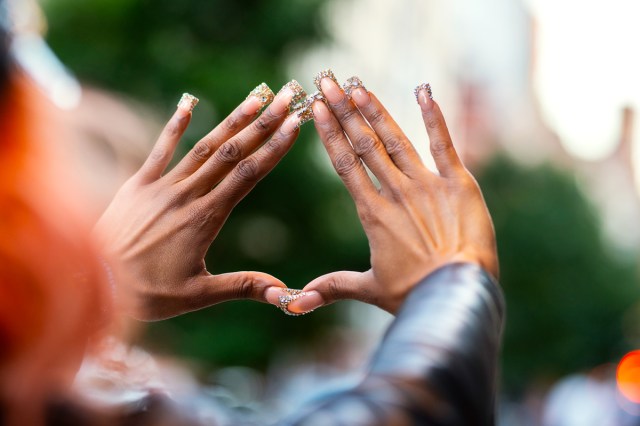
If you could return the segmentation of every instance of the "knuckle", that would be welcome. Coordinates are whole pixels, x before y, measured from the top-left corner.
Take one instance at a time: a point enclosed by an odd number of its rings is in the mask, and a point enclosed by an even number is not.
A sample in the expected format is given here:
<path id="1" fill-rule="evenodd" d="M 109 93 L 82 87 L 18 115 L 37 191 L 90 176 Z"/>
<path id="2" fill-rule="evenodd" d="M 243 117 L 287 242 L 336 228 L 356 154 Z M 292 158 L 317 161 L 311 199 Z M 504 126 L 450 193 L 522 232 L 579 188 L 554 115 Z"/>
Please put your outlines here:
<path id="1" fill-rule="evenodd" d="M 279 154 L 281 150 L 282 146 L 281 141 L 276 137 L 272 137 L 264 146 L 264 148 L 268 153 L 273 154 Z"/>
<path id="2" fill-rule="evenodd" d="M 157 148 L 153 149 L 149 156 L 149 160 L 153 163 L 155 164 L 159 163 L 163 163 L 167 158 L 169 154 L 167 150 L 163 148 Z"/>
<path id="3" fill-rule="evenodd" d="M 198 142 L 194 147 L 191 153 L 193 159 L 198 160 L 198 161 L 205 160 L 209 158 L 211 154 L 211 147 L 205 142 Z"/>
<path id="4" fill-rule="evenodd" d="M 447 139 L 438 139 L 433 141 L 430 145 L 430 149 L 433 156 L 441 156 L 447 154 L 451 152 L 453 148 L 451 141 Z"/>
<path id="5" fill-rule="evenodd" d="M 234 115 L 231 115 L 226 118 L 224 122 L 224 126 L 226 130 L 232 133 L 235 133 L 240 127 L 240 121 L 238 117 Z"/>
<path id="6" fill-rule="evenodd" d="M 333 145 L 339 143 L 344 137 L 342 130 L 336 127 L 330 127 L 325 133 L 325 138 L 326 142 L 330 145 Z"/>
<path id="7" fill-rule="evenodd" d="M 388 153 L 392 156 L 399 154 L 407 150 L 407 143 L 399 138 L 394 138 L 388 141 L 387 141 L 385 146 Z"/>
<path id="8" fill-rule="evenodd" d="M 356 139 L 354 146 L 354 149 L 357 155 L 361 157 L 370 155 L 374 153 L 378 148 L 379 142 L 376 138 L 369 134 L 364 134 Z"/>
<path id="9" fill-rule="evenodd" d="M 368 121 L 374 126 L 376 126 L 380 124 L 384 121 L 385 117 L 385 115 L 383 111 L 379 109 L 375 108 L 377 109 L 374 109 L 370 112 Z"/>
<path id="10" fill-rule="evenodd" d="M 246 278 L 243 278 L 236 282 L 233 288 L 233 294 L 234 298 L 239 299 L 246 299 L 251 298 L 253 294 L 253 290 L 254 286 L 252 281 Z"/>
<path id="11" fill-rule="evenodd" d="M 351 152 L 344 152 L 337 157 L 335 161 L 334 166 L 338 174 L 343 177 L 349 175 L 354 172 L 359 165 L 360 161 L 356 154 Z"/>
<path id="12" fill-rule="evenodd" d="M 180 136 L 183 130 L 185 122 L 185 118 L 176 118 L 167 123 L 165 128 L 166 134 L 170 137 L 176 137 Z"/>
<path id="13" fill-rule="evenodd" d="M 336 278 L 333 278 L 328 282 L 327 287 L 327 293 L 332 301 L 340 300 L 342 297 L 342 293 L 341 289 L 342 287 L 339 282 Z"/>
<path id="14" fill-rule="evenodd" d="M 440 121 L 431 114 L 429 114 L 424 117 L 427 128 L 431 129 L 435 129 L 439 127 L 440 125 Z"/>
<path id="15" fill-rule="evenodd" d="M 360 114 L 358 110 L 347 102 L 345 98 L 345 102 L 341 103 L 339 108 L 338 109 L 340 115 L 342 120 L 346 121 L 350 121 L 354 119 L 356 116 Z"/>
<path id="16" fill-rule="evenodd" d="M 231 140 L 221 145 L 217 153 L 218 158 L 224 163 L 236 163 L 242 159 L 242 152 L 239 145 L 236 141 Z"/>
<path id="17" fill-rule="evenodd" d="M 269 125 L 271 124 L 269 119 L 264 117 L 264 114 L 254 122 L 255 129 L 260 133 L 268 132 L 271 126 Z"/>
<path id="18" fill-rule="evenodd" d="M 242 180 L 246 180 L 248 181 L 257 179 L 259 175 L 260 165 L 258 161 L 254 158 L 248 158 L 241 161 L 237 166 L 237 174 Z"/>

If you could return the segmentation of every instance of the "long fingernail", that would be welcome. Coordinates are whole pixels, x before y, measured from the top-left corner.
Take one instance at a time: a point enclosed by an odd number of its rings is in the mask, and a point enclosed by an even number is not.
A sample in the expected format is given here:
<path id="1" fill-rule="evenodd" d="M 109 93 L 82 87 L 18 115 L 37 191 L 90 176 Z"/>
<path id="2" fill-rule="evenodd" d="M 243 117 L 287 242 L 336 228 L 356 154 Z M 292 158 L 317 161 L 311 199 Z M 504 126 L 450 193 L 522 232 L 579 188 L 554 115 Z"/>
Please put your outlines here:
<path id="1" fill-rule="evenodd" d="M 281 127 L 281 132 L 286 135 L 288 135 L 292 133 L 300 127 L 304 123 L 300 114 L 298 111 L 294 111 L 294 112 L 290 114 Z"/>
<path id="2" fill-rule="evenodd" d="M 366 88 L 358 76 L 353 76 L 348 79 L 343 85 L 343 90 L 347 96 L 353 99 L 357 106 L 362 107 L 366 106 L 370 102 L 370 98 L 368 92 Z"/>
<path id="3" fill-rule="evenodd" d="M 285 84 L 282 89 L 287 88 L 294 94 L 289 104 L 289 111 L 292 112 L 297 109 L 301 107 L 303 102 L 307 96 L 307 94 L 301 85 L 294 79 Z"/>
<path id="4" fill-rule="evenodd" d="M 319 72 L 314 79 L 314 83 L 316 86 L 324 95 L 330 103 L 337 103 L 341 101 L 344 95 L 334 74 L 331 69 Z"/>
<path id="5" fill-rule="evenodd" d="M 312 311 L 324 305 L 325 302 L 321 295 L 316 291 L 312 291 L 308 292 L 304 292 L 304 296 L 301 297 L 291 302 L 288 306 L 289 311 L 298 314 L 307 313 Z"/>
<path id="6" fill-rule="evenodd" d="M 326 100 L 322 93 L 317 91 L 312 94 L 306 97 L 302 103 L 301 101 L 301 106 L 295 111 L 300 119 L 297 125 L 298 128 L 307 122 L 314 119 L 314 115 L 313 104 L 317 101 L 321 101 L 322 103 L 326 103 Z"/>
<path id="7" fill-rule="evenodd" d="M 280 299 L 279 301 L 280 296 L 284 295 L 285 293 L 281 287 L 272 286 L 267 288 L 264 295 L 267 302 L 278 307 L 280 306 Z"/>
<path id="8" fill-rule="evenodd" d="M 293 88 L 289 86 L 291 82 L 289 82 L 282 87 L 275 97 L 269 108 L 271 113 L 277 116 L 289 112 L 290 106 L 293 101 L 293 99 L 296 95 Z"/>
<path id="9" fill-rule="evenodd" d="M 414 94 L 419 105 L 423 107 L 428 107 L 433 99 L 433 95 L 431 85 L 428 83 L 423 83 L 419 85 L 414 89 Z"/>
<path id="10" fill-rule="evenodd" d="M 177 106 L 179 108 L 183 110 L 188 112 L 192 112 L 195 107 L 199 102 L 199 99 L 192 95 L 188 93 L 184 93 L 181 98 Z"/>
<path id="11" fill-rule="evenodd" d="M 274 100 L 274 95 L 273 91 L 269 88 L 267 84 L 263 82 L 255 88 L 250 92 L 242 106 L 242 110 L 243 114 L 248 115 L 254 115 L 262 108 L 270 103 Z"/>
<path id="12" fill-rule="evenodd" d="M 330 118 L 330 112 L 328 108 L 324 102 L 314 102 L 312 105 L 313 114 L 316 122 L 321 123 L 327 122 Z"/>

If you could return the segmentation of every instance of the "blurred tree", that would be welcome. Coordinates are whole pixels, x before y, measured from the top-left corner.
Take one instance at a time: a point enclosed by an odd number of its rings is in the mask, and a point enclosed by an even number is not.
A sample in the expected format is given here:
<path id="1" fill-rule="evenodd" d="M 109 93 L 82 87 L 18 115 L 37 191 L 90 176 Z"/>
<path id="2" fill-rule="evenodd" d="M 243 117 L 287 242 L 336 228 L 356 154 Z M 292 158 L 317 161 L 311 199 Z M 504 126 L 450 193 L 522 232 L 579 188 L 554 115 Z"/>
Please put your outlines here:
<path id="1" fill-rule="evenodd" d="M 626 348 L 622 324 L 623 314 L 638 298 L 638 282 L 633 263 L 612 256 L 600 233 L 600 226 L 596 213 L 576 185 L 573 177 L 548 166 L 526 169 L 499 155 L 478 177 L 496 227 L 501 265 L 501 281 L 507 299 L 507 321 L 503 353 L 503 380 L 508 391 L 521 390 L 535 378 L 552 378 L 619 359 Z"/>
<path id="2" fill-rule="evenodd" d="M 183 149 L 188 148 L 216 122 L 231 111 L 259 82 L 266 81 L 275 91 L 293 76 L 285 76 L 285 58 L 291 47 L 314 43 L 325 38 L 320 18 L 321 0 L 251 0 L 235 1 L 213 0 L 55 0 L 45 4 L 50 26 L 48 41 L 60 57 L 82 80 L 136 97 L 169 113 L 184 90 L 201 97 L 201 104 L 196 111 Z M 209 269 L 213 273 L 238 270 L 262 270 L 279 277 L 293 288 L 300 288 L 320 274 L 339 269 L 366 270 L 369 260 L 368 246 L 349 196 L 334 175 L 313 157 L 321 154 L 311 129 L 305 129 L 291 153 L 235 210 L 207 256 Z M 209 365 L 246 365 L 262 368 L 279 345 L 307 341 L 320 333 L 336 319 L 333 307 L 305 317 L 292 319 L 270 306 L 249 302 L 232 302 L 149 326 L 146 342 L 157 350 L 163 350 L 198 359 Z"/>

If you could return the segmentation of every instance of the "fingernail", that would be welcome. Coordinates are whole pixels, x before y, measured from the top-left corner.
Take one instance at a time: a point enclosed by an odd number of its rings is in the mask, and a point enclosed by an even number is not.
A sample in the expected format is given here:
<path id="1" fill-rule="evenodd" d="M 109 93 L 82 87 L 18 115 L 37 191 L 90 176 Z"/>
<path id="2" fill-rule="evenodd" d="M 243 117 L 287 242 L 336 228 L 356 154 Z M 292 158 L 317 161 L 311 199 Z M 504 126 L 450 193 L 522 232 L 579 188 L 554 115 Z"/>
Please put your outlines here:
<path id="1" fill-rule="evenodd" d="M 303 102 L 307 96 L 307 94 L 301 85 L 294 79 L 285 84 L 282 89 L 287 88 L 294 94 L 288 106 L 290 113 L 302 106 Z"/>
<path id="2" fill-rule="evenodd" d="M 293 100 L 295 94 L 293 90 L 289 85 L 290 81 L 282 87 L 275 97 L 269 108 L 271 113 L 277 116 L 289 112 L 289 106 Z"/>
<path id="3" fill-rule="evenodd" d="M 294 111 L 294 112 L 290 114 L 281 127 L 281 132 L 286 135 L 288 135 L 292 133 L 296 130 L 303 124 L 302 119 L 298 111 Z"/>
<path id="4" fill-rule="evenodd" d="M 430 106 L 432 99 L 433 101 L 433 96 L 432 89 L 429 83 L 423 83 L 419 85 L 414 89 L 414 94 L 419 105 L 426 107 Z"/>
<path id="5" fill-rule="evenodd" d="M 267 302 L 278 307 L 280 306 L 280 302 L 279 297 L 287 293 L 283 292 L 283 288 L 279 287 L 272 286 L 267 288 L 264 295 Z"/>
<path id="6" fill-rule="evenodd" d="M 330 69 L 325 69 L 327 70 L 320 71 L 314 78 L 314 83 L 317 89 L 320 91 L 322 90 L 321 86 L 321 82 L 324 78 L 328 78 L 332 80 L 338 85 L 338 82 L 332 70 Z"/>
<path id="7" fill-rule="evenodd" d="M 254 115 L 262 108 L 270 103 L 274 100 L 274 95 L 273 91 L 269 88 L 267 84 L 263 82 L 251 91 L 247 98 L 243 104 L 242 108 L 242 112 L 247 115 Z"/>
<path id="8" fill-rule="evenodd" d="M 354 100 L 357 106 L 362 107 L 366 106 L 370 102 L 370 98 L 368 92 L 366 88 L 362 82 L 357 76 L 353 76 L 346 81 L 343 85 L 343 89 L 346 95 Z"/>
<path id="9" fill-rule="evenodd" d="M 184 93 L 181 98 L 177 106 L 178 108 L 188 112 L 192 112 L 195 107 L 199 102 L 199 99 L 192 95 L 188 93 Z"/>
<path id="10" fill-rule="evenodd" d="M 343 97 L 343 93 L 336 78 L 334 74 L 331 70 L 324 70 L 317 74 L 314 79 L 314 83 L 319 90 L 320 90 L 330 103 L 337 103 L 341 101 Z"/>
<path id="11" fill-rule="evenodd" d="M 288 310 L 294 313 L 298 314 L 307 313 L 312 311 L 324 305 L 325 302 L 321 295 L 316 291 L 311 291 L 309 292 L 304 292 L 304 296 L 301 297 L 291 302 L 288 306 Z"/>
<path id="12" fill-rule="evenodd" d="M 295 111 L 299 117 L 299 121 L 297 125 L 297 128 L 301 127 L 305 123 L 314 119 L 313 104 L 317 101 L 321 101 L 322 103 L 326 103 L 326 100 L 322 93 L 317 91 L 312 94 L 306 97 L 300 104 L 301 106 Z"/>
<path id="13" fill-rule="evenodd" d="M 316 122 L 319 123 L 327 122 L 330 118 L 330 112 L 328 108 L 324 102 L 313 102 L 312 107 L 313 114 Z"/>

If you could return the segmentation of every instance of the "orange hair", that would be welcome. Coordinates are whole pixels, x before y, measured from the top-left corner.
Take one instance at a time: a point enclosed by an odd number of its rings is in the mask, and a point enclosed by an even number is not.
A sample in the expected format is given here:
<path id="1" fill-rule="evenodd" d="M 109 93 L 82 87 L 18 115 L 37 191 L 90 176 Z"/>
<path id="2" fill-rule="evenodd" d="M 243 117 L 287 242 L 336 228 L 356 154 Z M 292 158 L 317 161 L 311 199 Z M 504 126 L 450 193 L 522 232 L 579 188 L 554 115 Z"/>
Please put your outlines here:
<path id="1" fill-rule="evenodd" d="M 109 301 L 108 290 L 104 283 L 106 277 L 90 241 L 90 228 L 82 211 L 82 196 L 75 187 L 64 161 L 64 132 L 56 124 L 54 109 L 27 80 L 15 79 L 0 106 L 0 399 L 10 411 L 42 407 L 51 392 L 65 386 L 72 377 L 89 338 L 95 330 Z"/>

